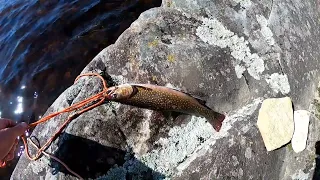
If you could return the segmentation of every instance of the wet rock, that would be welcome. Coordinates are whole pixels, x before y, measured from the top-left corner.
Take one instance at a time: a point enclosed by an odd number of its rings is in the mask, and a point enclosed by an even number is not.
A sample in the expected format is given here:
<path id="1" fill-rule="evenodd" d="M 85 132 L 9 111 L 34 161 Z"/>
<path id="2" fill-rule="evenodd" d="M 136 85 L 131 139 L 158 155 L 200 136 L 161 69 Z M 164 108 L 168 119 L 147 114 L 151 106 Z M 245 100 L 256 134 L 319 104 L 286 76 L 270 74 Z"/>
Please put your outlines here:
<path id="1" fill-rule="evenodd" d="M 302 151 L 306 148 L 307 138 L 308 136 L 310 116 L 310 112 L 309 112 L 305 110 L 298 110 L 294 112 L 294 133 L 291 141 L 293 150 L 297 153 L 301 152 Z"/>
<path id="2" fill-rule="evenodd" d="M 291 139 L 293 135 L 294 129 L 293 112 L 291 99 L 288 96 L 283 98 L 272 98 L 264 100 L 260 109 L 257 124 L 267 150 L 270 151 L 279 148 L 284 145 L 288 143 Z"/>
<path id="3" fill-rule="evenodd" d="M 57 155 L 75 171 L 87 178 L 144 179 L 290 179 L 296 175 L 312 176 L 315 169 L 315 142 L 320 140 L 319 121 L 312 117 L 310 121 L 310 129 L 306 150 L 298 154 L 287 146 L 268 152 L 265 146 L 257 125 L 259 109 L 264 99 L 290 96 L 295 108 L 309 110 L 319 79 L 320 52 L 318 46 L 320 39 L 319 23 L 320 14 L 316 8 L 317 1 L 219 1 L 197 0 L 165 0 L 161 7 L 146 11 L 120 36 L 116 43 L 104 49 L 90 62 L 82 72 L 103 72 L 110 84 L 135 83 L 150 83 L 177 88 L 206 100 L 206 105 L 217 112 L 227 112 L 228 116 L 223 123 L 220 132 L 216 132 L 205 119 L 188 115 L 181 116 L 176 119 L 170 114 L 109 102 L 79 116 L 68 125 L 66 132 L 51 145 L 47 151 Z M 23 154 L 11 179 L 60 178 L 75 179 L 61 165 L 44 157 L 31 163 Z M 85 77 L 64 92 L 48 110 L 46 114 L 56 111 L 86 98 L 102 89 L 101 83 L 97 78 Z M 37 127 L 33 133 L 41 143 L 53 134 L 55 129 L 68 115 L 63 115 Z M 88 152 L 96 156 L 89 158 Z"/>

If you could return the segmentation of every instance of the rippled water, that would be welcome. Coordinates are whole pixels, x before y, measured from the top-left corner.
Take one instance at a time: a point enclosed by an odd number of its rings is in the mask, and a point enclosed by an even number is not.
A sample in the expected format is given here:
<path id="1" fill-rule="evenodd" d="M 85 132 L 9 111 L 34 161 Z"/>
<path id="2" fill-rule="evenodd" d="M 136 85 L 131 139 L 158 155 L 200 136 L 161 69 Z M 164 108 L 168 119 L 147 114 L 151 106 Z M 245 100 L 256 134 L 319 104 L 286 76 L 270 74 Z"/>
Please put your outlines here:
<path id="1" fill-rule="evenodd" d="M 160 6 L 162 0 L 113 0 L 103 1 L 93 0 L 89 1 L 73 0 L 74 1 L 52 0 L 48 1 L 42 0 L 0 0 L 0 116 L 30 123 L 38 119 L 46 110 L 62 91 L 72 84 L 75 78 L 82 70 L 102 49 L 115 42 L 119 35 L 144 11 L 153 7 Z M 3 177 L 3 169 L 0 169 L 0 176 Z M 15 162 L 10 167 L 14 166 Z"/>

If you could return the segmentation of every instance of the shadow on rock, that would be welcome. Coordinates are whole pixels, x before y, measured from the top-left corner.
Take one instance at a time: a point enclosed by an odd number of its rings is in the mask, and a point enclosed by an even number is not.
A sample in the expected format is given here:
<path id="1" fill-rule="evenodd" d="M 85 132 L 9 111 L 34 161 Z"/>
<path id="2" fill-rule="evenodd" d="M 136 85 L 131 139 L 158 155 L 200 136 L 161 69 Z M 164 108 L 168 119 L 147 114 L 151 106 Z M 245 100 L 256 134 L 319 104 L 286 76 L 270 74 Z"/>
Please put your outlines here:
<path id="1" fill-rule="evenodd" d="M 154 171 L 135 158 L 131 153 L 116 148 L 108 147 L 104 146 L 94 141 L 83 138 L 66 133 L 63 133 L 59 141 L 59 147 L 54 155 L 67 164 L 70 168 L 81 176 L 86 179 L 91 178 L 98 178 L 102 176 L 102 179 L 148 179 L 163 179 L 166 177 L 159 173 Z M 73 176 L 72 174 L 59 163 L 52 159 L 50 161 L 50 166 L 54 169 L 53 173 L 55 174 L 59 172 Z"/>
<path id="2" fill-rule="evenodd" d="M 319 158 L 320 152 L 320 141 L 317 141 L 315 144 L 315 152 L 317 156 L 315 160 L 316 162 L 314 173 L 313 178 L 313 180 L 319 180 L 320 178 L 320 156 Z"/>

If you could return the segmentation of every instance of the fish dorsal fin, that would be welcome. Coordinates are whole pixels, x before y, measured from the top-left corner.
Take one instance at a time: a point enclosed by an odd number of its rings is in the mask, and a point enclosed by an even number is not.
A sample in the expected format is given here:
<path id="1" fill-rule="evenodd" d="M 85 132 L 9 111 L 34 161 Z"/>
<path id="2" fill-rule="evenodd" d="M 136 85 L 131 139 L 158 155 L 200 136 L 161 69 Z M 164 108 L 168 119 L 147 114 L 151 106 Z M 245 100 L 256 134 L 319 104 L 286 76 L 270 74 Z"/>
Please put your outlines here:
<path id="1" fill-rule="evenodd" d="M 186 94 L 198 101 L 198 103 L 204 106 L 206 106 L 204 107 L 211 109 L 206 105 L 206 101 L 198 97 L 192 96 L 194 95 Z"/>
<path id="2" fill-rule="evenodd" d="M 134 88 L 142 88 L 142 89 L 151 91 L 152 89 L 144 86 L 142 85 L 132 84 L 131 86 Z"/>
<path id="3" fill-rule="evenodd" d="M 202 99 L 201 98 L 196 96 L 184 91 L 173 88 L 172 89 L 174 90 L 185 94 L 195 99 L 196 100 L 202 105 L 206 106 L 206 101 Z"/>
<path id="4" fill-rule="evenodd" d="M 191 96 L 192 97 L 196 99 L 200 104 L 206 106 L 206 101 L 197 97 Z"/>

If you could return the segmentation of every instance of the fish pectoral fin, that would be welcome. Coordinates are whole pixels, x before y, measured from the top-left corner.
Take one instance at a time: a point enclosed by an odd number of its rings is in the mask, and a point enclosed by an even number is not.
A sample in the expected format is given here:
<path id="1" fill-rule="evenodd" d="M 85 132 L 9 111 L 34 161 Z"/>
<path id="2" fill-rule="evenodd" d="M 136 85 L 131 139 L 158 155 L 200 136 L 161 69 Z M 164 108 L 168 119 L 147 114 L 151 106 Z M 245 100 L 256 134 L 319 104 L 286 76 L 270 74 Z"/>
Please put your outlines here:
<path id="1" fill-rule="evenodd" d="M 191 118 L 189 114 L 177 112 L 169 111 L 162 111 L 163 116 L 167 119 L 171 119 L 172 118 L 173 125 L 177 125 L 179 126 L 188 122 L 189 118 L 187 117 L 190 117 Z"/>
<path id="2" fill-rule="evenodd" d="M 133 91 L 130 96 L 129 98 L 131 98 L 136 95 L 139 91 L 139 88 L 146 90 L 153 90 L 151 89 L 150 88 L 138 85 L 131 85 L 131 86 L 133 90 Z"/>
<path id="3" fill-rule="evenodd" d="M 132 86 L 133 91 L 132 92 L 130 96 L 128 97 L 131 98 L 138 93 L 138 88 L 136 86 Z"/>
<path id="4" fill-rule="evenodd" d="M 171 116 L 174 120 L 175 119 L 179 116 L 183 115 L 187 115 L 188 114 L 173 111 L 162 111 L 162 115 L 163 114 L 165 118 L 170 118 Z"/>
<path id="5" fill-rule="evenodd" d="M 174 119 L 175 119 L 180 116 L 184 115 L 188 115 L 188 114 L 180 112 L 171 111 L 170 114 L 170 116 Z"/>

